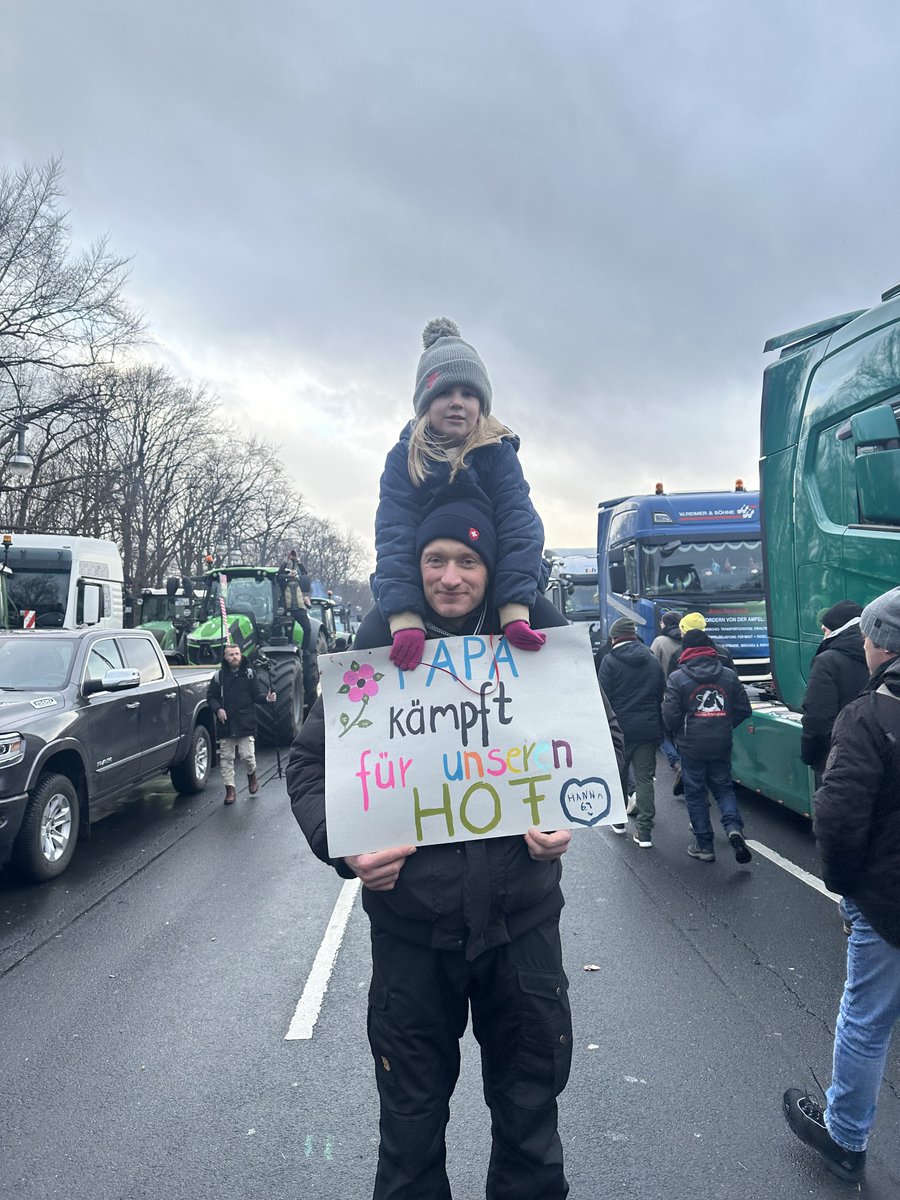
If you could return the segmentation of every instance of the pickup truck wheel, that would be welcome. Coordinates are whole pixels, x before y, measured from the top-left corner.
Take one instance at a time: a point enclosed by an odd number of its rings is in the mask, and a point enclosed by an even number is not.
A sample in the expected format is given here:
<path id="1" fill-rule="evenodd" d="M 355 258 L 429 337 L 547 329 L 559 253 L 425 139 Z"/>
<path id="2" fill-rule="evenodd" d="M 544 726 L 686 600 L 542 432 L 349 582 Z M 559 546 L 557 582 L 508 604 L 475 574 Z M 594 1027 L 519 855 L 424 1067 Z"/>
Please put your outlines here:
<path id="1" fill-rule="evenodd" d="M 188 752 L 184 759 L 170 767 L 170 776 L 175 789 L 182 794 L 197 794 L 205 788 L 210 776 L 212 761 L 212 744 L 209 732 L 204 725 L 198 725 L 192 735 Z"/>
<path id="2" fill-rule="evenodd" d="M 303 669 L 299 655 L 272 656 L 269 660 L 269 680 L 271 688 L 277 695 L 274 704 L 257 705 L 258 736 L 260 744 L 270 746 L 286 745 L 291 743 L 302 725 L 304 709 L 304 684 Z"/>
<path id="3" fill-rule="evenodd" d="M 13 857 L 21 875 L 34 882 L 43 882 L 62 874 L 68 866 L 74 853 L 80 821 L 80 805 L 75 787 L 67 777 L 59 774 L 46 774 L 40 777 L 27 806 L 19 833 L 14 844 Z"/>

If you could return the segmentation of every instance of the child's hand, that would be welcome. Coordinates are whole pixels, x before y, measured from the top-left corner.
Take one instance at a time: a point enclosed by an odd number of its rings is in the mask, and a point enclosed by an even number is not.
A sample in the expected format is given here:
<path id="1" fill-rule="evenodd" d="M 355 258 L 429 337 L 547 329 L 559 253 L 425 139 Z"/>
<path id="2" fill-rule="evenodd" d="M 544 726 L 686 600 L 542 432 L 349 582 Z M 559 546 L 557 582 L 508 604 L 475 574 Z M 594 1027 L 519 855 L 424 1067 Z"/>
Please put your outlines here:
<path id="1" fill-rule="evenodd" d="M 545 643 L 547 636 L 539 631 L 533 630 L 528 622 L 524 620 L 515 620 L 505 626 L 503 632 L 508 642 L 518 649 L 526 651 L 538 651 Z"/>
<path id="2" fill-rule="evenodd" d="M 411 628 L 399 630 L 394 634 L 390 657 L 391 662 L 401 670 L 413 670 L 420 664 L 424 651 L 425 635 L 423 630 Z"/>

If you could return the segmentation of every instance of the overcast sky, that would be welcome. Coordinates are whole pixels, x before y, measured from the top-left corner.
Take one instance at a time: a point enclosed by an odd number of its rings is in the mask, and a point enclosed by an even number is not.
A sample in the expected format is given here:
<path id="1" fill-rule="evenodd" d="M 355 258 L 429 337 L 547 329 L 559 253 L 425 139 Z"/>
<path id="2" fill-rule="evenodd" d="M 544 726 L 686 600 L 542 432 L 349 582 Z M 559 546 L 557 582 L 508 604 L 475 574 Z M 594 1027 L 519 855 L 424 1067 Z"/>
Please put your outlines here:
<path id="1" fill-rule="evenodd" d="M 383 458 L 409 416 L 422 326 L 434 315 L 450 315 L 481 354 L 492 380 L 495 414 L 522 435 L 521 459 L 551 546 L 592 546 L 597 500 L 624 493 L 731 486 L 736 475 L 755 483 L 763 342 L 773 334 L 871 303 L 899 279 L 898 1 L 670 0 L 443 1 L 167 0 L 45 0 L 4 6 L 0 157 L 9 168 L 62 154 L 73 224 L 82 239 L 107 231 L 117 252 L 134 257 L 129 295 L 149 318 L 162 355 L 184 376 L 209 382 L 244 427 L 279 444 L 300 489 L 313 508 L 370 541 Z"/>

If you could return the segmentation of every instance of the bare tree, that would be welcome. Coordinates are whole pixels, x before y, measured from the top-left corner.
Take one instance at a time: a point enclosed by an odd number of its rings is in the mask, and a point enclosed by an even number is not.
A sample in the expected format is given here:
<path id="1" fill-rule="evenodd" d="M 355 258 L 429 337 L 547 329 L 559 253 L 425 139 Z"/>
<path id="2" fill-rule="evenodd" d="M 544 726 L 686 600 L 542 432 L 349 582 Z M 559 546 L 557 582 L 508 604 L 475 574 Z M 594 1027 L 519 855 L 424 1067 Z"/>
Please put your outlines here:
<path id="1" fill-rule="evenodd" d="M 122 299 L 128 263 L 111 252 L 106 238 L 100 238 L 85 250 L 73 254 L 68 214 L 60 208 L 62 171 L 59 158 L 36 167 L 27 164 L 15 172 L 0 172 L 0 378 L 15 390 L 19 371 L 29 365 L 61 370 L 111 360 L 116 349 L 139 334 L 141 321 Z"/>

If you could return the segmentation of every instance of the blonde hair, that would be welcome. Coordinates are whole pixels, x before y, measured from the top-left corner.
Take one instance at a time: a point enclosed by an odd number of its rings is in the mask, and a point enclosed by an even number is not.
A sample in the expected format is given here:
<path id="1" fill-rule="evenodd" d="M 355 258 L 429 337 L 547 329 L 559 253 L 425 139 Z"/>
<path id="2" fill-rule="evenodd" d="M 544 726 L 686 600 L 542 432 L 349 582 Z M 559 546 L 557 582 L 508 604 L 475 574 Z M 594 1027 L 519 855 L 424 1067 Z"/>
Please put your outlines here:
<path id="1" fill-rule="evenodd" d="M 430 462 L 448 462 L 450 466 L 449 482 L 453 483 L 459 471 L 467 467 L 466 458 L 472 451 L 483 446 L 499 443 L 503 437 L 515 435 L 510 430 L 495 418 L 480 411 L 473 430 L 459 446 L 449 446 L 431 431 L 427 411 L 414 421 L 410 434 L 408 456 L 408 466 L 410 477 L 415 486 L 421 486 L 428 474 Z"/>

